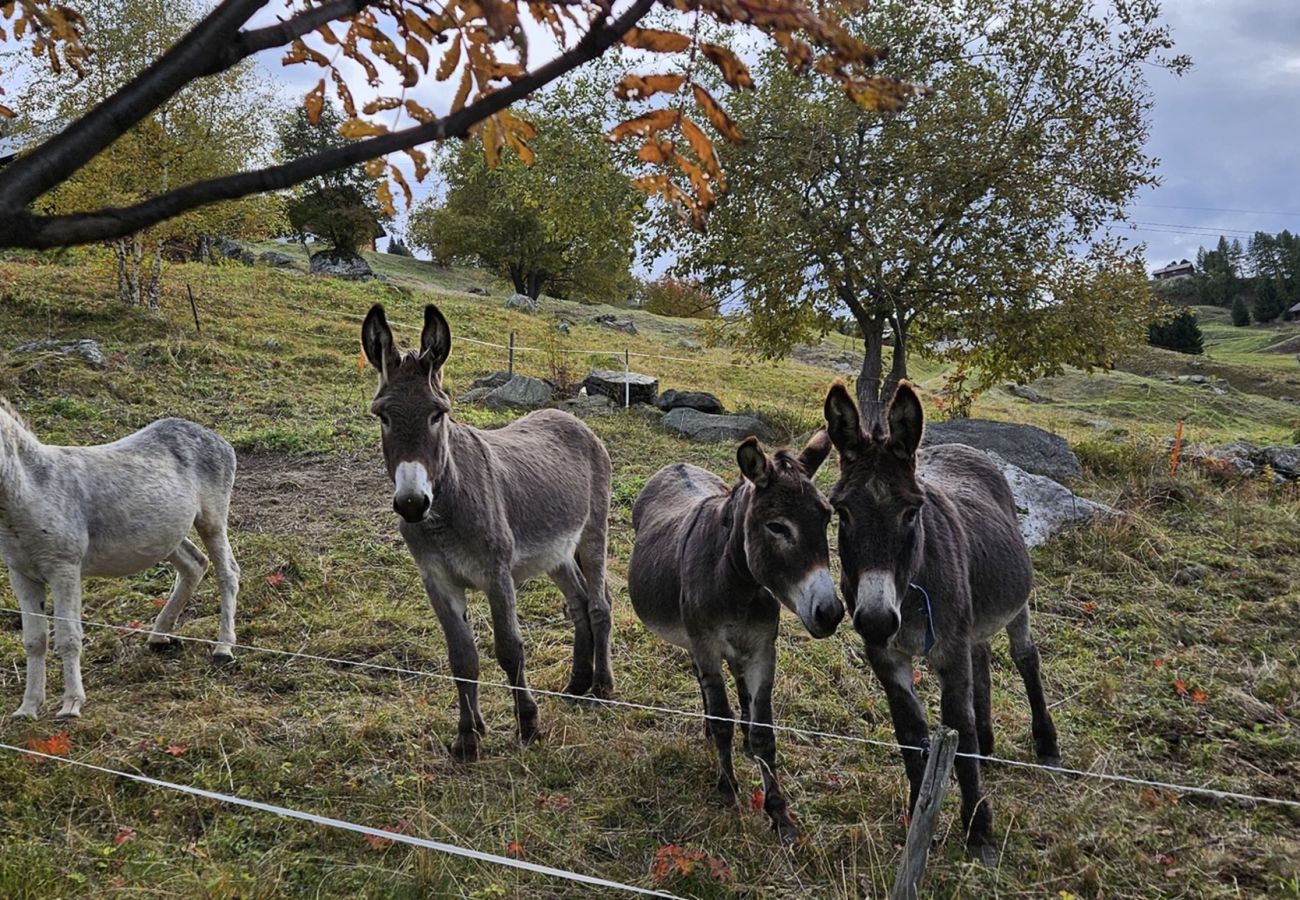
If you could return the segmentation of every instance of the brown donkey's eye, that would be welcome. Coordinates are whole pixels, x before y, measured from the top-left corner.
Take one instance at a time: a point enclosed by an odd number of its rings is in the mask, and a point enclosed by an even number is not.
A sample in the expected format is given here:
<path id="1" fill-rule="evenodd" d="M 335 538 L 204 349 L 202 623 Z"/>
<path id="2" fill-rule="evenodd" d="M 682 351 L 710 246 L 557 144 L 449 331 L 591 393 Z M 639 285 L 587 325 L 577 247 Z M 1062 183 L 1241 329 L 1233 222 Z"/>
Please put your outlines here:
<path id="1" fill-rule="evenodd" d="M 784 523 L 777 521 L 766 522 L 766 527 L 769 532 L 778 537 L 788 541 L 793 540 L 793 534 L 790 528 Z"/>

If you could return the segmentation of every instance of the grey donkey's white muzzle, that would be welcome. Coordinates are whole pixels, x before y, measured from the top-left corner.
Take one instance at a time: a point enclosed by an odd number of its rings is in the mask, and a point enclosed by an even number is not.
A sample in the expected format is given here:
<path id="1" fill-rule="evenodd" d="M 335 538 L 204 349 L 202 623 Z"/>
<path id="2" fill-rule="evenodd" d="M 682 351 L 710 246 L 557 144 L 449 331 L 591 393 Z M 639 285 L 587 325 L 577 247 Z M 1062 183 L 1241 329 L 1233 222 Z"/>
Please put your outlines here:
<path id="1" fill-rule="evenodd" d="M 407 522 L 416 523 L 423 520 L 431 507 L 432 499 L 432 487 L 426 467 L 419 462 L 405 461 L 399 463 L 394 474 L 395 489 L 393 503 L 394 510 Z"/>
<path id="2" fill-rule="evenodd" d="M 868 645 L 883 646 L 897 633 L 901 623 L 901 615 L 894 573 L 888 570 L 872 570 L 862 574 L 858 581 L 853 618 L 854 628 Z"/>
<path id="3" fill-rule="evenodd" d="M 814 570 L 793 589 L 794 610 L 810 634 L 817 638 L 824 638 L 833 634 L 844 615 L 844 608 L 837 595 L 833 579 L 828 568 L 822 567 Z"/>

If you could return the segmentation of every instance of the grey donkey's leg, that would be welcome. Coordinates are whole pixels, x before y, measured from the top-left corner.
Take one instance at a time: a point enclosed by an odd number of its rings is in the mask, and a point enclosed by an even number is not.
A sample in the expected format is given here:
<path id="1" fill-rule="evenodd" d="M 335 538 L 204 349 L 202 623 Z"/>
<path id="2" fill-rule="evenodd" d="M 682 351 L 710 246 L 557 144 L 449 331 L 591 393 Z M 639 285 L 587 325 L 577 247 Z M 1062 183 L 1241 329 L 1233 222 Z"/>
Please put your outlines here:
<path id="1" fill-rule="evenodd" d="M 516 610 L 516 599 L 513 579 L 508 569 L 498 573 L 487 590 L 492 620 L 495 655 L 511 686 L 520 741 L 525 746 L 540 737 L 538 707 L 527 687 L 525 672 L 525 652 Z"/>
<path id="2" fill-rule="evenodd" d="M 228 539 L 228 519 L 229 495 L 225 494 L 212 510 L 203 510 L 196 523 L 196 527 L 211 557 L 220 592 L 220 615 L 218 643 L 213 650 L 213 659 L 219 663 L 233 659 L 233 646 L 236 642 L 235 629 L 236 606 L 240 580 L 240 568 L 235 560 Z"/>
<path id="3" fill-rule="evenodd" d="M 719 792 L 731 803 L 735 803 L 739 786 L 734 771 L 732 753 L 732 743 L 734 731 L 733 713 L 728 701 L 726 687 L 721 671 L 722 659 L 715 647 L 697 645 L 691 652 L 698 671 L 701 688 L 705 703 L 705 714 L 711 717 L 708 721 L 709 734 L 713 740 L 721 769 L 718 785 Z"/>
<path id="4" fill-rule="evenodd" d="M 459 704 L 458 734 L 448 748 L 454 758 L 465 761 L 478 759 L 479 737 L 487 732 L 478 704 L 479 657 L 468 615 L 468 606 L 463 590 L 440 582 L 426 572 L 421 578 L 427 594 L 444 633 L 448 649 L 450 668 L 455 678 Z"/>
<path id="5" fill-rule="evenodd" d="M 773 727 L 772 695 L 776 665 L 776 652 L 774 644 L 748 660 L 744 668 L 744 679 L 738 679 L 738 687 L 742 692 L 742 703 L 746 686 L 751 693 L 753 724 L 747 733 L 747 744 L 752 754 L 759 762 L 764 786 L 764 808 L 782 842 L 793 842 L 799 837 L 800 829 L 791 815 L 777 777 L 776 742 Z"/>
<path id="6" fill-rule="evenodd" d="M 886 694 L 897 741 L 905 747 L 928 748 L 928 728 L 925 711 L 915 693 L 913 681 L 914 670 L 910 657 L 892 650 L 866 645 L 866 653 L 874 673 Z M 923 750 L 906 749 L 901 751 L 910 785 L 909 813 L 916 803 L 925 766 L 925 759 Z"/>
<path id="7" fill-rule="evenodd" d="M 607 556 L 607 521 L 590 523 L 579 544 L 577 554 L 586 584 L 587 618 L 590 626 L 594 672 L 592 692 L 595 696 L 607 699 L 614 697 L 614 684 L 611 655 L 612 623 L 612 603 L 606 576 Z"/>
<path id="8" fill-rule="evenodd" d="M 14 718 L 37 718 L 46 694 L 46 658 L 48 642 L 49 624 L 44 615 L 43 605 L 46 593 L 45 585 L 9 568 L 10 583 L 16 595 L 20 606 L 24 649 L 26 657 L 26 680 L 23 700 L 19 708 L 12 714 Z"/>
<path id="9" fill-rule="evenodd" d="M 1028 611 L 1026 607 L 1007 627 L 1013 660 L 1024 681 L 1031 709 L 1033 734 L 1037 759 L 1045 765 L 1060 766 L 1060 755 L 1057 734 L 1045 697 L 1040 673 L 1040 656 L 1031 636 Z"/>
<path id="10" fill-rule="evenodd" d="M 585 695 L 591 690 L 594 678 L 592 635 L 587 608 L 587 585 L 575 560 L 563 564 L 549 574 L 564 595 L 566 603 L 566 611 L 574 626 L 574 643 L 571 675 L 563 693 L 579 696 Z"/>
<path id="11" fill-rule="evenodd" d="M 986 756 L 992 755 L 994 748 L 994 735 L 991 714 L 991 649 L 988 641 L 972 644 L 971 651 L 974 714 L 980 755 Z"/>
<path id="12" fill-rule="evenodd" d="M 186 606 L 203 577 L 208 565 L 208 559 L 189 539 L 183 539 L 179 545 L 166 559 L 176 569 L 176 579 L 168 600 L 154 621 L 147 643 L 151 649 L 160 650 L 172 647 L 178 643 L 173 637 L 179 616 Z"/>
<path id="13" fill-rule="evenodd" d="M 50 577 L 48 582 L 53 601 L 55 619 L 54 623 L 55 649 L 62 659 L 64 678 L 63 704 L 56 716 L 63 718 L 79 717 L 85 700 L 85 693 L 81 676 L 80 659 L 83 641 L 81 575 L 79 569 L 69 569 Z"/>
<path id="14" fill-rule="evenodd" d="M 966 850 L 971 857 L 987 865 L 997 865 L 997 851 L 992 839 L 992 816 L 991 805 L 983 793 L 980 762 L 974 757 L 980 753 L 975 722 L 970 646 L 943 648 L 933 658 L 940 681 L 942 722 L 958 734 L 958 756 L 954 764 L 961 793 L 961 816 L 966 835 Z"/>
<path id="15" fill-rule="evenodd" d="M 728 666 L 731 671 L 736 688 L 740 715 L 740 727 L 743 735 L 745 752 L 750 755 L 754 753 L 750 740 L 750 727 L 752 711 L 751 694 L 745 678 L 745 668 L 738 662 L 728 659 Z"/>

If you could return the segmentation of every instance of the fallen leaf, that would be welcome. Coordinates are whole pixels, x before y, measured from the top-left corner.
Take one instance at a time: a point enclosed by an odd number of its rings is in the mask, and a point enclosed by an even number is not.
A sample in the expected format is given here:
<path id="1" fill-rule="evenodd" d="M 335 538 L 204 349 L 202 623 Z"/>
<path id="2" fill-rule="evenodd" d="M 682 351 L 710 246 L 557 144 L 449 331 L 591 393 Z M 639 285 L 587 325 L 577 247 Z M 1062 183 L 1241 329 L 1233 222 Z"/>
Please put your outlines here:
<path id="1" fill-rule="evenodd" d="M 179 758 L 187 753 L 188 747 L 184 745 L 174 744 L 168 744 L 163 750 L 163 752 L 171 756 Z"/>
<path id="2" fill-rule="evenodd" d="M 1157 670 L 1161 668 L 1165 665 L 1165 660 L 1162 658 L 1155 658 L 1152 662 L 1152 667 Z"/>
<path id="3" fill-rule="evenodd" d="M 276 572 L 267 576 L 266 581 L 269 586 L 279 586 L 285 583 L 287 579 L 285 574 L 281 572 Z"/>
<path id="4" fill-rule="evenodd" d="M 380 849 L 389 845 L 393 842 L 389 839 L 375 835 L 368 834 L 363 836 L 373 849 Z M 402 832 L 402 826 L 383 826 L 380 830 L 384 832 L 396 834 Z"/>
<path id="5" fill-rule="evenodd" d="M 1197 688 L 1192 691 L 1191 696 L 1193 702 L 1200 704 L 1205 703 L 1208 699 L 1208 694 L 1205 690 Z"/>
<path id="6" fill-rule="evenodd" d="M 1181 697 L 1187 696 L 1188 692 L 1185 682 L 1181 679 L 1177 679 L 1172 683 L 1176 694 Z"/>
<path id="7" fill-rule="evenodd" d="M 1085 601 L 1081 606 L 1081 610 L 1086 614 L 1090 615 L 1096 612 L 1098 608 L 1098 605 L 1096 601 Z"/>
<path id="8" fill-rule="evenodd" d="M 153 605 L 157 608 L 162 608 L 167 602 L 166 598 L 157 598 L 153 601 Z"/>
<path id="9" fill-rule="evenodd" d="M 508 843 L 506 850 L 507 854 L 513 858 L 518 859 L 522 859 L 525 855 L 525 850 L 523 844 L 517 840 L 513 840 Z"/>
<path id="10" fill-rule="evenodd" d="M 144 627 L 142 621 L 137 619 L 138 620 L 132 620 L 127 623 L 127 628 L 133 630 L 140 630 Z"/>
<path id="11" fill-rule="evenodd" d="M 27 746 L 30 750 L 50 756 L 68 756 L 70 749 L 70 740 L 68 732 L 63 731 L 46 738 L 32 738 L 28 740 Z"/>
<path id="12" fill-rule="evenodd" d="M 764 807 L 765 795 L 763 789 L 754 789 L 750 801 L 751 810 L 762 810 Z"/>
<path id="13" fill-rule="evenodd" d="M 922 674 L 920 669 L 914 669 L 912 678 L 912 682 L 914 686 L 919 685 L 922 679 Z"/>
<path id="14" fill-rule="evenodd" d="M 119 847 L 136 838 L 137 834 L 135 830 L 127 826 L 121 826 L 113 839 L 114 845 Z"/>

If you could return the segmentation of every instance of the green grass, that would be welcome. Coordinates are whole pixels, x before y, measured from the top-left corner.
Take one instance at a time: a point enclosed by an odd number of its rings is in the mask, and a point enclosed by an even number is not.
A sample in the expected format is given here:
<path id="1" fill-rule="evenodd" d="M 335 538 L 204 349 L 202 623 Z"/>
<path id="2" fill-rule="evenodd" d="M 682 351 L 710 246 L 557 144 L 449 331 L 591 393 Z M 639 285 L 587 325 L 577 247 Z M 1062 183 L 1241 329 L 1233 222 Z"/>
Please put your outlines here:
<path id="1" fill-rule="evenodd" d="M 458 336 L 550 348 L 550 354 L 519 354 L 520 370 L 562 381 L 580 379 L 594 359 L 553 352 L 561 348 L 613 348 L 693 358 L 692 363 L 636 360 L 668 386 L 712 389 L 731 408 L 754 408 L 780 422 L 790 439 L 815 426 L 831 371 L 799 363 L 736 366 L 725 350 L 683 351 L 692 325 L 635 312 L 636 338 L 590 324 L 591 309 L 549 300 L 535 318 L 503 310 L 505 289 L 471 270 L 447 272 L 418 261 L 379 259 L 404 271 L 400 283 L 351 285 L 241 266 L 172 266 L 160 315 L 117 307 L 103 257 L 83 250 L 55 262 L 0 261 L 0 390 L 48 442 L 104 442 L 169 413 L 218 427 L 242 452 L 231 528 L 244 577 L 237 624 L 240 642 L 447 674 L 443 640 L 393 523 L 369 405 L 374 377 L 356 366 L 359 319 L 372 302 L 384 302 L 408 345 L 424 302 L 439 302 Z M 479 764 L 456 765 L 443 750 L 457 724 L 451 684 L 241 651 L 235 666 L 214 669 L 200 644 L 173 658 L 150 655 L 140 638 L 87 627 L 85 717 L 68 727 L 73 758 L 503 854 L 513 845 L 531 861 L 651 887 L 656 851 L 669 844 L 727 863 L 732 880 L 715 881 L 702 866 L 659 885 L 690 896 L 884 896 L 904 837 L 905 776 L 890 751 L 827 739 L 779 738 L 785 785 L 809 838 L 790 852 L 780 849 L 758 811 L 723 808 L 714 797 L 715 765 L 697 720 L 638 711 L 589 708 L 541 697 L 544 742 L 524 751 L 514 745 L 508 692 L 483 689 L 489 732 Z M 1297 426 L 1296 406 L 1273 394 L 1234 389 L 1224 396 L 1123 371 L 1092 379 L 1073 374 L 1035 385 L 1054 402 L 1031 405 L 996 390 L 976 404 L 976 413 L 1054 427 L 1076 444 L 1087 470 L 1077 489 L 1126 511 L 1124 520 L 1069 535 L 1036 552 L 1035 628 L 1067 765 L 1300 800 L 1300 494 L 1295 487 L 1232 481 L 1188 466 L 1171 482 L 1161 442 L 1182 417 L 1190 440 L 1280 439 Z M 544 878 L 182 797 L 103 775 L 0 754 L 0 896 L 164 896 L 569 897 L 583 892 Z M 1300 891 L 1300 815 L 1280 808 L 1246 806 L 1012 768 L 991 768 L 986 779 L 1004 855 L 996 871 L 963 862 L 954 796 L 946 804 L 925 887 L 932 896 L 1296 896 Z M 615 603 L 615 670 L 621 699 L 694 711 L 699 695 L 682 654 L 656 640 L 634 618 L 624 589 L 633 498 L 652 472 L 681 459 L 733 477 L 734 447 L 682 442 L 634 413 L 589 419 L 616 464 L 610 557 Z M 889 742 L 890 716 L 849 629 L 818 643 L 784 621 L 775 704 L 779 722 Z M 570 637 L 556 588 L 539 579 L 519 592 L 531 683 L 556 690 L 566 682 Z M 171 582 L 166 566 L 132 579 L 87 582 L 86 619 L 117 624 L 150 620 Z M 1002 638 L 995 649 L 994 703 L 999 754 L 1031 760 L 1027 706 Z M 102 372 L 61 356 L 12 354 L 15 344 L 43 336 L 99 338 L 111 362 Z M 446 377 L 453 396 L 505 361 L 500 351 L 456 341 Z M 15 616 L 0 613 L 0 698 L 17 707 L 23 650 Z M 1210 361 L 1245 379 L 1270 372 L 1261 347 L 1210 345 Z M 187 636 L 216 636 L 215 586 L 206 580 L 183 627 Z M 0 721 L 0 741 L 20 745 L 62 730 L 48 716 L 36 724 Z M 499 682 L 487 628 L 478 628 L 485 680 Z M 461 406 L 458 417 L 489 428 L 509 416 Z M 920 688 L 932 712 L 938 708 L 933 673 L 923 669 Z M 193 285 L 204 331 L 195 335 L 184 284 Z M 49 692 L 56 698 L 62 682 L 52 655 Z M 491 300 L 462 292 L 475 284 L 493 288 Z M 936 386 L 938 371 L 921 365 L 922 383 Z M 574 323 L 568 337 L 553 329 L 558 317 Z M 487 605 L 476 596 L 472 614 L 482 624 Z M 5 584 L 0 607 L 15 607 Z"/>

